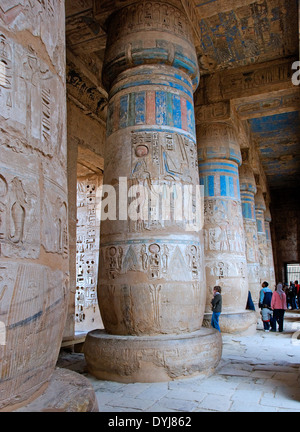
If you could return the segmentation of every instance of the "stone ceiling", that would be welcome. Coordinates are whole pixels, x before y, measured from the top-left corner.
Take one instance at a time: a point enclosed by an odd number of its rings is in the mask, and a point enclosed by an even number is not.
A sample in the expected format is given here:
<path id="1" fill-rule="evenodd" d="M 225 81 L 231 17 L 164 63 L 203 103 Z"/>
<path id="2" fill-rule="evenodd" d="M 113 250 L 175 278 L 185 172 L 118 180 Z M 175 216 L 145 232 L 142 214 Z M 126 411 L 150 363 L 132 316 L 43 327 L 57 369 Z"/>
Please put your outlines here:
<path id="1" fill-rule="evenodd" d="M 195 42 L 202 79 L 202 83 L 198 91 L 201 95 L 195 97 L 202 103 L 212 103 L 233 99 L 237 113 L 254 140 L 270 188 L 294 187 L 299 185 L 300 171 L 299 113 L 299 87 L 291 84 L 291 64 L 299 58 L 299 27 L 298 0 L 169 0 L 169 2 L 185 9 L 194 32 Z M 109 15 L 116 9 L 135 2 L 132 0 L 66 0 L 67 79 L 68 94 L 85 112 L 104 124 L 106 117 L 107 94 L 102 85 L 101 74 L 106 42 L 106 28 L 105 23 Z M 204 85 L 212 89 L 212 94 L 216 93 L 215 86 L 211 87 L 207 83 L 216 81 L 225 87 L 219 92 L 223 95 L 211 101 L 202 96 Z M 259 79 L 256 69 L 260 71 Z"/>

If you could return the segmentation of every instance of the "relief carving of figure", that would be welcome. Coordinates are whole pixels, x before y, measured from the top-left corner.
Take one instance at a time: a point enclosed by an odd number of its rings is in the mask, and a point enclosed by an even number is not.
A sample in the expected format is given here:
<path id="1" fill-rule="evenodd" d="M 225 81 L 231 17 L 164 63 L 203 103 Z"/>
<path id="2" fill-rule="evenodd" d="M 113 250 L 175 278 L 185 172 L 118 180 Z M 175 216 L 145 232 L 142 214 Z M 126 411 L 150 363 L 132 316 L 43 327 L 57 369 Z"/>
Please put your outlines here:
<path id="1" fill-rule="evenodd" d="M 192 273 L 193 279 L 197 279 L 199 275 L 199 261 L 200 255 L 198 249 L 195 245 L 193 245 L 188 247 L 186 253 L 188 260 L 189 267 Z"/>
<path id="2" fill-rule="evenodd" d="M 121 268 L 121 266 L 123 251 L 120 253 L 121 247 L 118 248 L 114 246 L 113 246 L 106 248 L 105 259 L 106 267 L 109 279 L 114 279 L 119 275 Z"/>
<path id="3" fill-rule="evenodd" d="M 150 276 L 152 279 L 156 279 L 160 277 L 161 258 L 160 253 L 160 246 L 156 244 L 151 244 L 149 247 L 149 253 L 150 251 L 149 258 L 149 270 Z"/>
<path id="4" fill-rule="evenodd" d="M 10 230 L 9 239 L 14 243 L 21 243 L 24 237 L 25 211 L 27 201 L 26 194 L 23 187 L 22 183 L 19 179 L 15 177 L 12 181 L 12 189 L 10 210 L 10 214 L 11 218 L 10 223 Z"/>

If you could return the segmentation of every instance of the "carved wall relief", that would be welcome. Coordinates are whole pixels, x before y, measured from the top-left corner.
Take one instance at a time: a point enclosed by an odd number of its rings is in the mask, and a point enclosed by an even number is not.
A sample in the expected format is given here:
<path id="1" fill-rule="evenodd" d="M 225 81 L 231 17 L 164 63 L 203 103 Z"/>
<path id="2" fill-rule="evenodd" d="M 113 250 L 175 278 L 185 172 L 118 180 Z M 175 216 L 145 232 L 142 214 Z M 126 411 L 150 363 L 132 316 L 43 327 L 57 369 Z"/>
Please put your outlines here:
<path id="1" fill-rule="evenodd" d="M 160 328 L 160 297 L 161 285 L 155 285 L 153 284 L 149 286 L 152 302 L 154 328 Z"/>
<path id="2" fill-rule="evenodd" d="M 60 254 L 64 258 L 68 258 L 68 217 L 66 197 L 62 193 L 57 186 L 54 186 L 45 179 L 45 184 L 42 214 L 43 214 L 42 220 L 43 226 L 42 243 L 46 251 Z"/>
<path id="3" fill-rule="evenodd" d="M 197 167 L 197 153 L 196 144 L 188 138 L 176 133 L 140 132 L 133 132 L 131 141 L 132 145 L 132 153 L 131 172 L 133 178 L 147 179 L 147 178 L 176 181 L 192 182 L 193 178 L 190 173 L 190 169 Z"/>
<path id="4" fill-rule="evenodd" d="M 217 251 L 222 251 L 241 254 L 245 252 L 243 227 L 241 223 L 241 207 L 239 203 L 235 201 L 210 200 L 206 199 L 204 203 L 205 227 L 204 231 L 205 237 L 205 246 L 206 250 Z"/>
<path id="5" fill-rule="evenodd" d="M 77 274 L 76 281 L 75 312 L 75 330 L 80 331 L 90 330 L 103 327 L 98 304 L 97 293 L 98 262 L 100 231 L 100 190 L 102 182 L 102 175 L 83 177 L 79 178 L 77 184 L 77 228 L 76 235 L 77 239 L 76 246 L 76 270 Z M 114 275 L 115 268 L 108 266 L 109 278 Z M 110 258 L 108 263 L 111 264 Z M 106 253 L 110 256 L 109 252 Z"/>
<path id="6" fill-rule="evenodd" d="M 0 282 L 0 315 L 6 326 L 6 344 L 0 352 L 0 410 L 6 407 L 25 403 L 27 399 L 33 400 L 39 390 L 49 382 L 53 373 L 61 343 L 67 308 L 69 263 L 68 259 L 68 225 L 66 167 L 65 113 L 64 28 L 64 5 L 62 1 L 45 0 L 35 1 L 27 0 L 17 1 L 2 0 L 0 8 L 0 114 L 1 123 L 0 146 L 0 240 L 1 276 L 6 278 L 5 286 Z"/>
<path id="7" fill-rule="evenodd" d="M 39 151 L 44 155 L 52 157 L 58 156 L 62 163 L 66 161 L 65 152 L 63 147 L 65 127 L 63 123 L 63 119 L 65 112 L 65 106 L 57 106 L 60 95 L 65 93 L 64 83 L 55 75 L 49 66 L 40 58 L 31 45 L 26 49 L 9 38 L 3 31 L 0 35 L 0 104 L 1 116 L 7 120 L 7 125 L 13 126 L 19 143 L 18 151 L 25 151 L 25 146 Z M 16 148 L 16 142 L 12 142 L 11 146 Z"/>
<path id="8" fill-rule="evenodd" d="M 182 281 L 195 280 L 201 280 L 203 276 L 201 269 L 202 266 L 201 261 L 203 257 L 199 243 L 195 244 L 191 244 L 191 242 L 183 243 L 174 242 L 162 243 L 144 243 L 142 239 L 129 245 L 124 244 L 120 245 L 117 244 L 104 247 L 100 254 L 101 260 L 101 264 L 106 268 L 106 274 L 109 279 L 117 279 L 130 271 L 135 272 L 144 272 L 147 276 L 148 280 L 159 279 L 168 279 Z"/>
<path id="9" fill-rule="evenodd" d="M 19 176 L 14 175 L 15 171 L 0 167 L 0 256 L 10 257 L 14 256 L 21 257 L 36 257 L 39 255 L 40 243 L 40 223 L 39 219 L 40 215 L 39 208 L 40 202 L 38 181 L 30 169 L 21 171 Z M 6 160 L 6 152 L 2 150 L 3 162 Z M 16 162 L 19 159 L 15 157 Z M 23 163 L 26 162 L 22 159 Z"/>
<path id="10" fill-rule="evenodd" d="M 7 40 L 6 36 L 2 32 L 0 35 L 0 103 L 3 108 L 2 115 L 5 115 L 6 112 L 9 112 L 9 109 L 12 108 L 12 104 L 13 92 L 12 94 L 13 85 L 12 78 L 13 80 L 12 61 L 12 50 L 10 45 Z"/>

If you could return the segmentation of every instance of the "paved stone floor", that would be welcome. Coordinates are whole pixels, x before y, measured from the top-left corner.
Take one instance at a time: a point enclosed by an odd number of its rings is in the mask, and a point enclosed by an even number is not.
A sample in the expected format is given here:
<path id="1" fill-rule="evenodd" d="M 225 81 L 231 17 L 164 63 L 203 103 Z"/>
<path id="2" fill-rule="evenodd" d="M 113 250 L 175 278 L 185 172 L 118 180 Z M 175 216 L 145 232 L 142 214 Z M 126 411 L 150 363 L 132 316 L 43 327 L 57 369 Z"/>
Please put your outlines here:
<path id="1" fill-rule="evenodd" d="M 182 380 L 160 383 L 146 383 L 124 384 L 113 382 L 97 380 L 86 372 L 86 367 L 83 354 L 62 352 L 57 366 L 69 368 L 83 374 L 88 377 L 96 392 L 100 412 L 260 412 L 300 412 L 300 336 L 300 313 L 287 313 L 288 318 L 285 323 L 285 331 L 281 333 L 267 333 L 263 331 L 260 321 L 255 335 L 247 336 L 237 336 L 223 335 L 223 349 L 221 361 L 214 375 L 207 378 L 190 378 Z"/>

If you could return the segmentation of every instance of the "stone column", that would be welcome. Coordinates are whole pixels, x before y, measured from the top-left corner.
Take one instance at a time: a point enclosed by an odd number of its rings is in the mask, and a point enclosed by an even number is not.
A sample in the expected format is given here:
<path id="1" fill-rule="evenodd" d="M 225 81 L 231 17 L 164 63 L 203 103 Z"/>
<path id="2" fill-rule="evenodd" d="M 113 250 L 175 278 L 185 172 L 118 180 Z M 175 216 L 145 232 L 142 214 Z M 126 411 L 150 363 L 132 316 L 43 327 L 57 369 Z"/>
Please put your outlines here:
<path id="1" fill-rule="evenodd" d="M 53 407 L 53 394 L 57 395 L 55 402 L 55 410 L 93 410 L 96 405 L 95 395 L 85 378 L 66 370 L 55 370 L 65 323 L 69 291 L 69 259 L 66 126 L 65 55 L 65 31 L 64 2 L 34 2 L 2 2 L 0 20 L 0 154 L 0 326 L 1 330 L 0 345 L 0 411 L 30 410 L 28 403 L 35 403 L 33 410 L 47 410 Z M 84 395 L 81 388 L 85 386 L 86 391 Z M 70 408 L 73 401 L 75 396 L 76 403 Z"/>
<path id="2" fill-rule="evenodd" d="M 269 278 L 268 263 L 268 258 L 267 245 L 265 223 L 265 217 L 266 205 L 261 186 L 257 185 L 257 193 L 255 196 L 255 206 L 256 218 L 258 237 L 259 259 L 260 267 L 259 273 L 260 281 L 260 286 L 265 280 L 270 284 Z"/>
<path id="3" fill-rule="evenodd" d="M 176 219 L 174 211 L 157 216 L 157 201 L 171 193 L 171 210 L 182 210 L 182 186 L 199 185 L 193 99 L 199 76 L 196 55 L 189 24 L 183 12 L 165 2 L 137 2 L 117 12 L 108 23 L 108 39 L 103 73 L 104 81 L 109 92 L 106 151 L 104 173 L 104 189 L 114 195 L 107 185 L 117 190 L 117 202 L 125 196 L 125 204 L 117 206 L 115 220 L 101 220 L 101 246 L 98 291 L 99 304 L 105 331 L 92 331 L 87 336 L 84 349 L 89 372 L 99 378 L 126 382 L 145 381 L 163 381 L 200 373 L 209 373 L 219 361 L 221 353 L 221 337 L 215 330 L 201 328 L 205 303 L 205 284 L 203 238 L 200 230 L 192 230 L 186 217 Z M 137 211 L 132 211 L 138 191 L 140 195 Z M 114 218 L 114 207 L 105 209 Z M 195 196 L 190 196 L 191 202 L 195 204 Z"/>
<path id="4" fill-rule="evenodd" d="M 207 285 L 206 324 L 210 322 L 211 311 L 210 303 L 213 287 L 217 285 L 221 286 L 223 298 L 223 310 L 220 319 L 221 330 L 228 333 L 232 333 L 246 331 L 253 323 L 254 319 L 253 314 L 245 311 L 247 301 L 248 289 L 247 267 L 245 251 L 245 240 L 241 205 L 238 167 L 241 163 L 241 154 L 234 127 L 228 122 L 210 122 L 197 125 L 197 133 L 199 164 L 200 182 L 204 187 L 204 208 L 205 256 Z"/>
<path id="5" fill-rule="evenodd" d="M 274 263 L 273 252 L 272 241 L 270 225 L 272 219 L 269 207 L 269 205 L 266 205 L 265 218 L 265 230 L 266 234 L 267 260 L 267 266 L 269 274 L 268 279 L 270 286 L 271 289 L 275 289 L 274 288 L 276 284 L 275 273 Z"/>
<path id="6" fill-rule="evenodd" d="M 258 238 L 256 218 L 255 207 L 255 195 L 257 191 L 255 179 L 252 167 L 246 162 L 242 164 L 239 170 L 240 187 L 243 218 L 244 224 L 245 240 L 249 290 L 250 290 L 254 304 L 257 306 L 259 301 L 259 294 L 261 287 L 259 275 L 260 266 L 259 261 Z"/>

